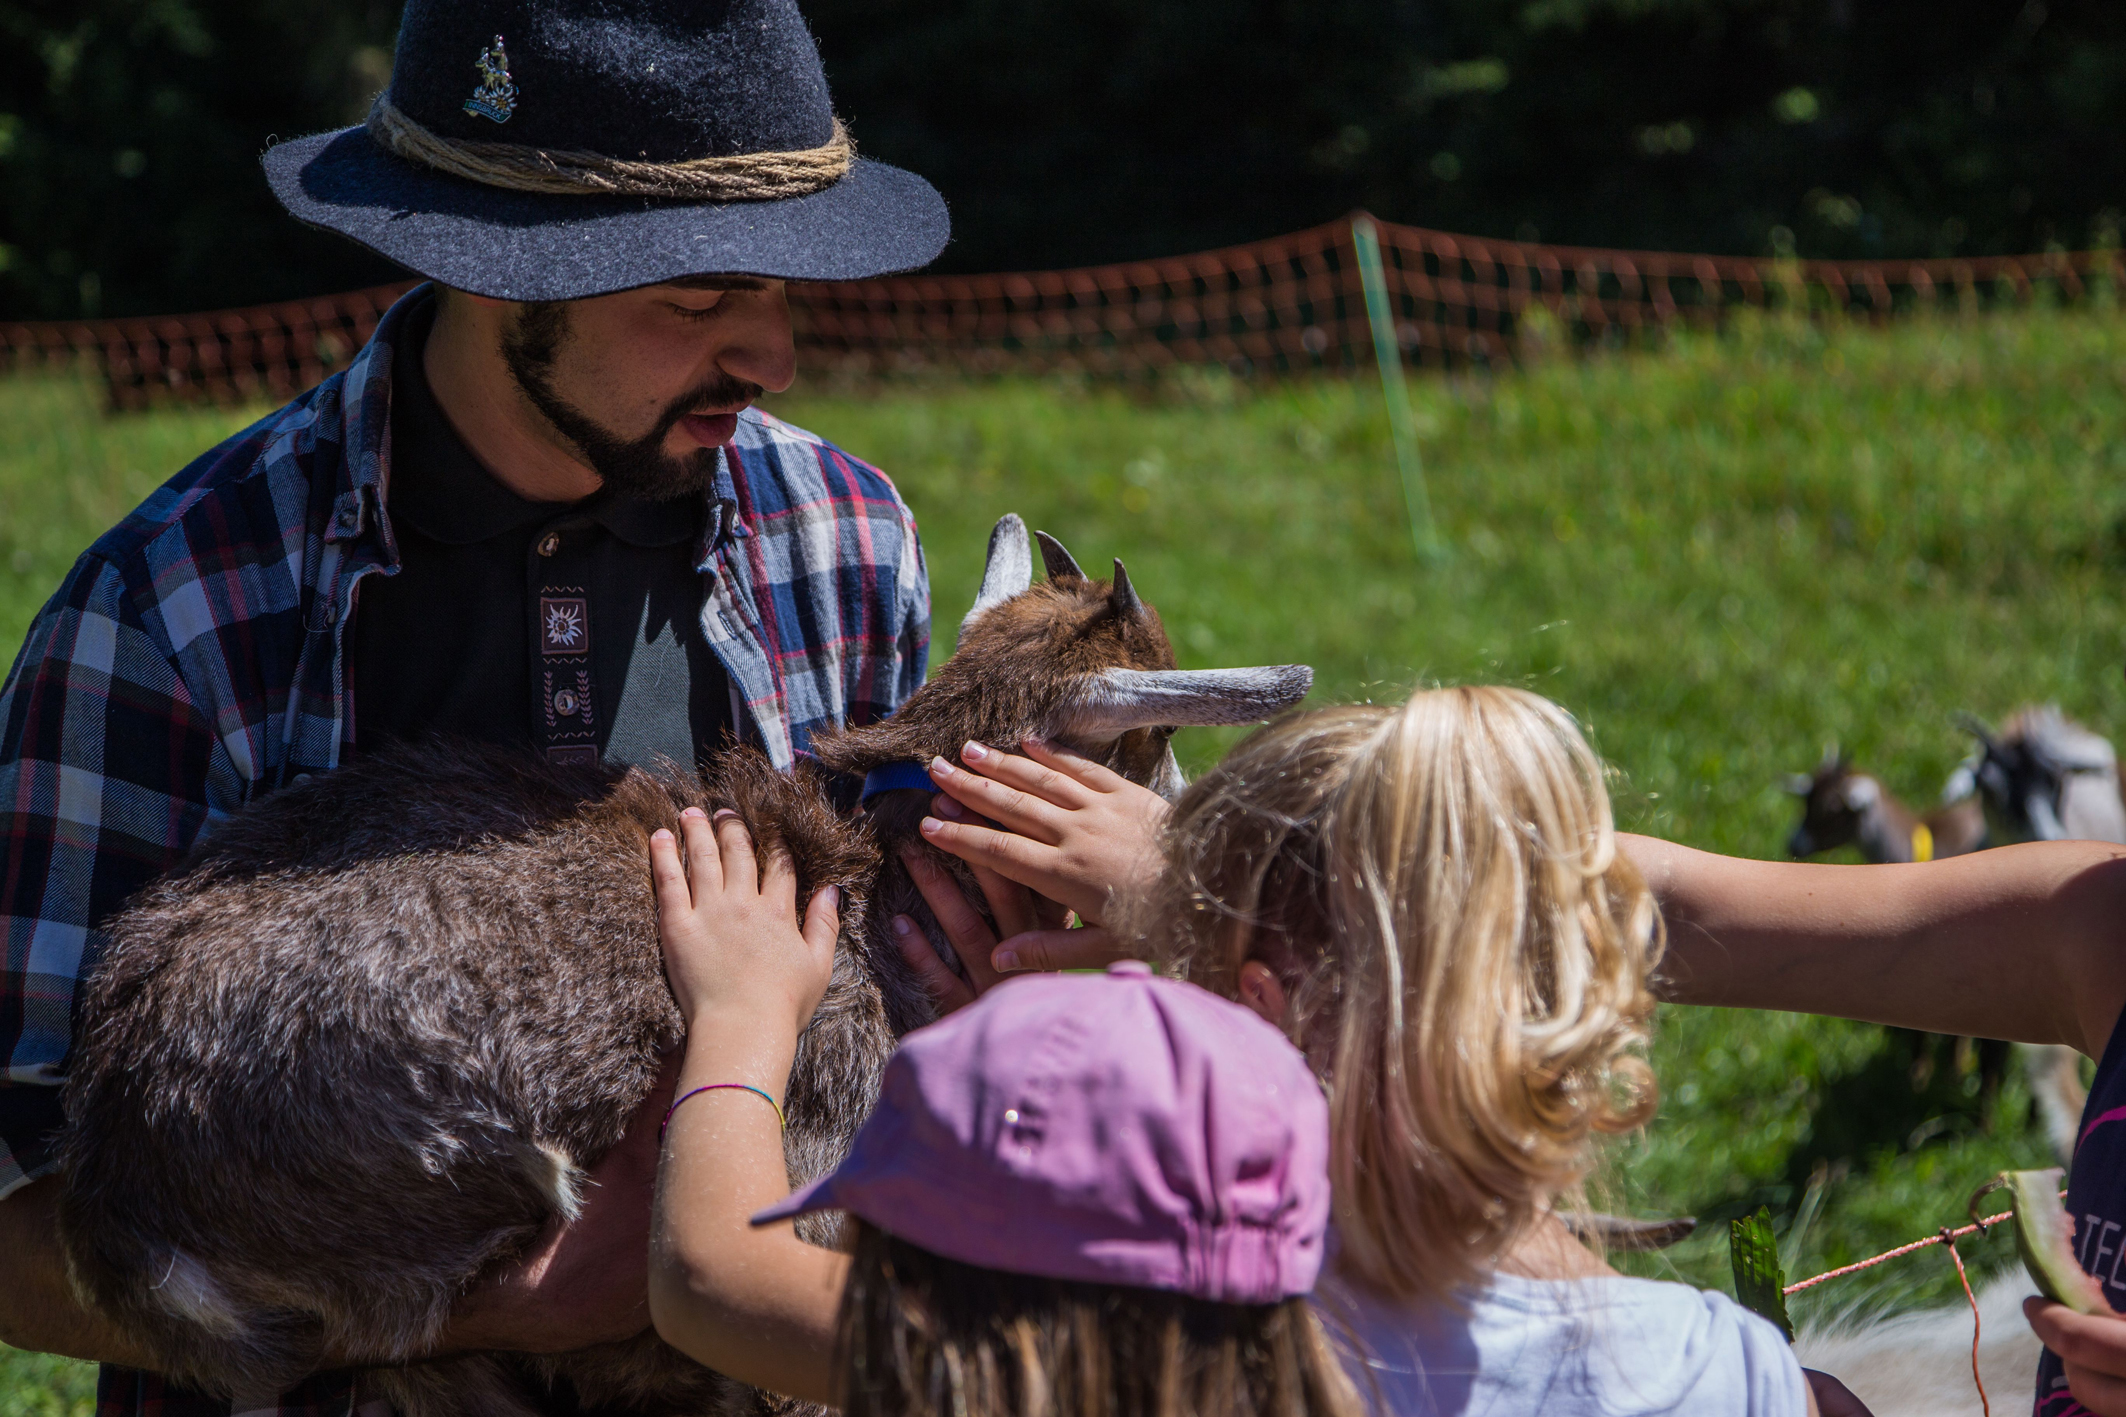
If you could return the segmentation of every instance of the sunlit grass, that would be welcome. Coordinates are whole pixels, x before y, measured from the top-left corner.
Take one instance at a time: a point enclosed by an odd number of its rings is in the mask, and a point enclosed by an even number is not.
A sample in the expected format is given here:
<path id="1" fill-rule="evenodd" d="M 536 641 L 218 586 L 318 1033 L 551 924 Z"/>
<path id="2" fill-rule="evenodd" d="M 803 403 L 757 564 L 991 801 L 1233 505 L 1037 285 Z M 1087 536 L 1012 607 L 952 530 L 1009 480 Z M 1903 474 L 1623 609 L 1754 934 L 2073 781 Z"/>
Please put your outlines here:
<path id="1" fill-rule="evenodd" d="M 95 1411 L 95 1369 L 88 1365 L 46 1355 L 26 1353 L 0 1345 L 0 1417 L 88 1417 Z"/>

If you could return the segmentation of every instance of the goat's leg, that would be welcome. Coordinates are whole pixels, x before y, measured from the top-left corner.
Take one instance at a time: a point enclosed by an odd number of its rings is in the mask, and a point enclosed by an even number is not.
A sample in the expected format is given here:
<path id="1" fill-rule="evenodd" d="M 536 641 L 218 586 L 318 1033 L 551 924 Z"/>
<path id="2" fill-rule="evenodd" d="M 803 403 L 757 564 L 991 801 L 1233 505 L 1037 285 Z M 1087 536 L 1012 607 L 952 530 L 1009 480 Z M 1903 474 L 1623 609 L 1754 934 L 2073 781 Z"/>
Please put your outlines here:
<path id="1" fill-rule="evenodd" d="M 1977 1041 L 1981 1115 L 1983 1128 L 1990 1133 L 1994 1129 L 1993 1109 L 2005 1076 L 2012 1049 L 2010 1042 L 1994 1039 L 1982 1039 Z"/>

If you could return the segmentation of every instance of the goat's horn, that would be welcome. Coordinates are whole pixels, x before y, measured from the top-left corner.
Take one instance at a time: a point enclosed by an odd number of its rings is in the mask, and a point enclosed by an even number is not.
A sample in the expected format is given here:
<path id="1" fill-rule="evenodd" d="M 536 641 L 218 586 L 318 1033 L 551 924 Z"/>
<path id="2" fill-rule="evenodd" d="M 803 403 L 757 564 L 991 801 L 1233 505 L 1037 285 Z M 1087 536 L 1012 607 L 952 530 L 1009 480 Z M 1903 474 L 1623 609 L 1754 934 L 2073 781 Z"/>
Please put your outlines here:
<path id="1" fill-rule="evenodd" d="M 1998 746 L 1989 726 L 1975 714 L 1966 711 L 1958 713 L 1955 718 L 1958 727 L 1975 738 L 1985 749 L 1992 750 Z"/>
<path id="2" fill-rule="evenodd" d="M 1006 513 L 996 524 L 990 537 L 982 582 L 975 601 L 962 622 L 963 630 L 985 611 L 1020 594 L 1030 587 L 1032 579 L 1031 549 L 1025 524 L 1016 514 Z"/>
<path id="3" fill-rule="evenodd" d="M 1088 579 L 1069 551 L 1054 537 L 1044 531 L 1036 531 L 1034 535 L 1039 545 L 1047 578 L 1052 583 L 1063 577 L 1075 577 L 1081 580 Z"/>
<path id="4" fill-rule="evenodd" d="M 1111 608 L 1118 618 L 1138 618 L 1144 613 L 1145 607 L 1130 581 L 1121 559 L 1116 558 L 1114 562 L 1114 576 L 1110 600 Z"/>
<path id="5" fill-rule="evenodd" d="M 1301 701 L 1312 688 L 1313 671 L 1305 665 L 1286 665 L 1230 669 L 1146 671 L 1118 668 L 1090 676 L 1051 732 L 1059 735 L 1098 738 L 1112 737 L 1137 728 L 1234 725 L 1259 722 Z"/>

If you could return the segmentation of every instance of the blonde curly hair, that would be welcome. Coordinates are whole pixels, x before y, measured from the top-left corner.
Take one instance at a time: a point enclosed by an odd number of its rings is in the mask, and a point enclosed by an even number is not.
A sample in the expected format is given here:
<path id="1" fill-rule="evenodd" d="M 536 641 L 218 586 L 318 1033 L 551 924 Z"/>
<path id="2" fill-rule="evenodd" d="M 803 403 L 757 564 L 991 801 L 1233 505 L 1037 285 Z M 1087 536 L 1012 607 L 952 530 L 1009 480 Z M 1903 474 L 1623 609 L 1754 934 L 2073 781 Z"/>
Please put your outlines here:
<path id="1" fill-rule="evenodd" d="M 1214 991 L 1237 996 L 1244 964 L 1259 959 L 1287 992 L 1286 1027 L 1326 1081 L 1335 1138 L 1332 1173 L 1342 1272 L 1391 1297 L 1446 1299 L 1479 1276 L 1559 1197 L 1576 1191 L 1593 1165 L 1592 1136 L 1640 1126 L 1655 1110 L 1655 1080 L 1641 1057 L 1654 1007 L 1647 980 L 1664 946 L 1661 922 L 1644 880 L 1619 853 L 1601 764 L 1567 711 L 1538 695 L 1506 687 L 1457 687 L 1418 693 L 1400 707 L 1358 706 L 1319 710 L 1275 723 L 1247 739 L 1178 802 L 1165 836 L 1171 871 L 1131 912 L 1128 928 L 1146 952 Z"/>

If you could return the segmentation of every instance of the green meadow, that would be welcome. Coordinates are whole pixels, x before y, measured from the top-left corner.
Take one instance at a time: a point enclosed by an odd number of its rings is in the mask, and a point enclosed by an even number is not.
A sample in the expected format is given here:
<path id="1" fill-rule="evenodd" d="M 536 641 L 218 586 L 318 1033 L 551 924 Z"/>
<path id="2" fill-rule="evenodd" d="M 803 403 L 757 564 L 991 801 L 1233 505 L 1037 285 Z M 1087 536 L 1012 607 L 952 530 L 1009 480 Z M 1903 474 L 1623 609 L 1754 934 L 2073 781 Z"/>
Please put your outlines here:
<path id="1" fill-rule="evenodd" d="M 1394 697 L 1427 682 L 1509 681 L 1552 695 L 1577 713 L 1610 763 L 1622 824 L 1721 852 L 1777 856 L 1797 813 L 1776 782 L 1837 742 L 1909 800 L 1929 802 L 1967 747 L 1954 718 L 2048 700 L 2106 734 L 2126 726 L 2126 325 L 2105 312 L 2039 312 L 1868 329 L 1763 319 L 1648 351 L 1556 360 L 1501 374 L 1413 379 L 1409 386 L 1445 557 L 1423 564 L 1414 555 L 1378 384 L 1326 381 L 1260 388 L 1204 373 L 1133 391 L 1061 380 L 792 391 L 770 406 L 891 472 L 921 520 L 935 594 L 940 658 L 974 589 L 988 526 L 1006 510 L 1062 537 L 1089 568 L 1118 555 L 1163 617 L 1186 667 L 1304 660 L 1317 669 L 1316 701 Z M 1947 1051 L 1924 1087 L 1914 1086 L 1901 1044 L 1878 1028 L 1791 1016 L 1668 1008 L 1652 1052 L 1664 1096 L 1656 1122 L 1612 1151 L 1605 1184 L 1613 1208 L 1720 1220 L 1769 1205 L 1793 1277 L 1841 1264 L 1960 1219 L 1970 1189 L 2007 1164 L 2047 1164 L 2019 1077 L 1988 1108 Z M 40 602 L 92 537 L 196 451 L 254 414 L 220 411 L 103 417 L 93 386 L 69 378 L 20 376 L 0 383 L 0 644 L 11 653 Z M 1808 1296 L 1796 1314 L 1940 1301 L 1956 1290 L 1948 1265 L 1930 1252 Z M 0 1355 L 0 1415 L 86 1412 L 83 1369 Z M 1641 1269 L 1725 1287 L 1726 1226 L 1717 1223 Z M 1186 733 L 1183 750 L 1196 768 L 1214 760 L 1231 735 Z M 2010 1259 L 2008 1240 L 1966 1247 L 1982 1270 Z"/>

